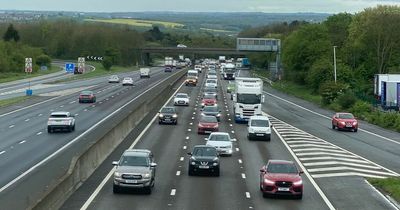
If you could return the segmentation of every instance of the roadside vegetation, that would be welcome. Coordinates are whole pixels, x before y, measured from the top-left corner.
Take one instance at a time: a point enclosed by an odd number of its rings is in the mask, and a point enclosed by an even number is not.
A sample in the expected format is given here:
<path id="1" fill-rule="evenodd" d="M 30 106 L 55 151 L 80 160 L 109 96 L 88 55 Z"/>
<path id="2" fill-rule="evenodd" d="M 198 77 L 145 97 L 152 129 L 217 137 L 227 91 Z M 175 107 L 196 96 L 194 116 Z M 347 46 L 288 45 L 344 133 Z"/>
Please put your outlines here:
<path id="1" fill-rule="evenodd" d="M 341 13 L 329 17 L 320 24 L 311 24 L 304 22 L 278 24 L 271 26 L 250 29 L 242 32 L 240 36 L 270 37 L 282 39 L 282 60 L 284 72 L 283 81 L 275 84 L 275 88 L 311 101 L 316 102 L 322 106 L 338 111 L 351 111 L 359 118 L 374 124 L 400 132 L 400 114 L 396 112 L 383 112 L 373 94 L 373 82 L 374 74 L 389 73 L 400 73 L 400 15 L 400 6 L 378 6 L 374 8 L 368 8 L 356 14 Z M 337 83 L 334 82 L 333 49 L 336 45 L 337 77 Z M 275 59 L 266 57 L 266 61 L 259 60 L 258 64 L 268 69 L 268 62 Z M 271 79 L 277 79 L 273 74 Z"/>
<path id="2" fill-rule="evenodd" d="M 149 20 L 129 19 L 85 19 L 85 21 L 90 22 L 98 22 L 107 23 L 118 24 L 129 25 L 134 26 L 147 27 L 151 28 L 156 25 L 163 27 L 170 28 L 180 28 L 184 27 L 184 25 L 180 23 L 171 22 L 161 21 Z"/>
<path id="3" fill-rule="evenodd" d="M 393 198 L 398 202 L 400 202 L 400 178 L 389 178 L 381 179 L 369 178 L 368 180 L 369 182 L 380 190 L 389 195 Z"/>
<path id="4" fill-rule="evenodd" d="M 9 99 L 4 99 L 0 100 L 0 108 L 1 108 L 17 104 L 21 103 L 29 99 L 31 98 L 29 97 L 35 97 L 33 96 L 20 96 L 22 97 L 17 97 Z"/>

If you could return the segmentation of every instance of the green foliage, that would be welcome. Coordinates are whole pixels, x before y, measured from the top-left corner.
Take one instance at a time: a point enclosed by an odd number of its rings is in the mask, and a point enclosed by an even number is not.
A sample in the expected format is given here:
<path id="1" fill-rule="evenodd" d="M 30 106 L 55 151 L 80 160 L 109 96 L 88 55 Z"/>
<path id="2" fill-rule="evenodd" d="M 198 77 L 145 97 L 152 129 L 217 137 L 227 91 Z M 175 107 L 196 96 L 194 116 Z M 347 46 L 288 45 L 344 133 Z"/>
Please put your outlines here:
<path id="1" fill-rule="evenodd" d="M 38 56 L 42 54 L 42 52 L 40 49 L 27 46 L 20 43 L 12 42 L 8 42 L 0 41 L 0 73 L 4 73 L 13 72 L 22 73 L 24 72 L 25 60 L 26 57 L 32 57 L 34 61 L 35 61 Z M 34 65 L 33 68 L 33 72 L 37 71 L 38 67 L 38 66 Z"/>
<path id="2" fill-rule="evenodd" d="M 320 89 L 320 93 L 322 97 L 322 103 L 327 105 L 331 103 L 340 95 L 344 93 L 347 88 L 347 85 L 339 82 L 337 83 L 336 83 L 332 81 L 329 81 L 322 84 Z"/>
<path id="3" fill-rule="evenodd" d="M 42 54 L 43 55 L 39 55 L 36 59 L 36 64 L 40 66 L 45 66 L 50 67 L 51 63 L 51 59 L 48 55 Z"/>
<path id="4" fill-rule="evenodd" d="M 346 110 L 352 107 L 357 101 L 357 99 L 353 92 L 349 91 L 347 91 L 347 92 L 338 96 L 337 101 L 341 108 Z"/>
<path id="5" fill-rule="evenodd" d="M 325 58 L 321 58 L 314 62 L 310 69 L 309 73 L 306 77 L 306 81 L 308 86 L 312 89 L 313 92 L 317 92 L 322 84 L 328 81 L 329 81 L 333 80 L 334 76 L 333 75 L 333 67 L 332 63 L 328 58 L 324 57 Z"/>
<path id="6" fill-rule="evenodd" d="M 107 70 L 109 71 L 113 65 L 113 58 L 111 57 L 104 57 L 102 63 L 103 67 Z"/>
<path id="7" fill-rule="evenodd" d="M 21 39 L 20 38 L 18 31 L 14 28 L 13 24 L 10 24 L 7 29 L 7 30 L 4 35 L 3 37 L 4 41 L 8 41 L 6 42 L 13 40 L 16 42 L 17 42 Z"/>
<path id="8" fill-rule="evenodd" d="M 350 24 L 351 24 L 353 15 L 352 15 L 348 13 L 341 13 L 330 16 L 327 19 L 324 23 L 326 26 L 328 30 L 329 36 L 330 39 L 332 44 L 339 47 L 343 46 L 345 42 L 347 39 L 349 33 L 348 31 Z"/>
<path id="9" fill-rule="evenodd" d="M 352 114 L 353 112 L 353 114 L 361 119 L 366 119 L 369 114 L 373 111 L 373 107 L 368 103 L 363 101 L 357 100 L 354 105 L 349 109 Z"/>
<path id="10" fill-rule="evenodd" d="M 400 178 L 396 177 L 391 177 L 389 178 L 382 179 L 380 178 L 369 178 L 368 181 L 373 185 L 386 192 L 398 202 L 400 202 Z"/>

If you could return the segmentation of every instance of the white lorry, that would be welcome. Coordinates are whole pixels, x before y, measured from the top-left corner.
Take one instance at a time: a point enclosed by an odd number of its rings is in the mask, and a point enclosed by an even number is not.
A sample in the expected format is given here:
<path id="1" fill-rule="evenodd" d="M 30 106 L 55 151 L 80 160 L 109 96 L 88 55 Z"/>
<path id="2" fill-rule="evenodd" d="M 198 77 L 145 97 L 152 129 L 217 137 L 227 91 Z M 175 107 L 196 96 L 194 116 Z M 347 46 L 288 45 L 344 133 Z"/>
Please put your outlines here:
<path id="1" fill-rule="evenodd" d="M 262 115 L 261 107 L 265 100 L 265 96 L 262 94 L 263 88 L 263 81 L 258 78 L 253 78 L 237 77 L 235 81 L 235 88 L 234 92 L 232 96 L 234 103 L 234 112 L 235 122 L 238 123 L 243 122 L 247 122 L 251 116 Z"/>
<path id="2" fill-rule="evenodd" d="M 229 63 L 225 65 L 223 69 L 223 76 L 224 80 L 234 80 L 235 78 L 236 70 L 236 66 L 234 65 L 235 64 Z"/>
<path id="3" fill-rule="evenodd" d="M 389 82 L 396 81 L 400 81 L 400 74 L 375 74 L 374 79 L 374 93 L 377 98 L 378 99 L 380 100 L 382 93 L 382 82 Z"/>
<path id="4" fill-rule="evenodd" d="M 171 57 L 165 57 L 165 60 L 164 67 L 168 67 L 172 68 L 173 66 L 173 58 Z"/>
<path id="5" fill-rule="evenodd" d="M 150 68 L 140 68 L 140 78 L 144 78 L 145 77 L 150 78 Z"/>

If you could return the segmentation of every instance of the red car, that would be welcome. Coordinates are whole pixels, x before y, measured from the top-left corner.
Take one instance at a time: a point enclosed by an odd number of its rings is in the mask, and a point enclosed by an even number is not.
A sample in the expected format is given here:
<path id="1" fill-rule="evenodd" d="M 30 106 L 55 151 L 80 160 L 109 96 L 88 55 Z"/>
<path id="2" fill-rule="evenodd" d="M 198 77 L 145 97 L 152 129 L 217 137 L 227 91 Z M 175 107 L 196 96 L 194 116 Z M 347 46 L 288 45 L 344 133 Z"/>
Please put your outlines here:
<path id="1" fill-rule="evenodd" d="M 202 107 L 209 106 L 213 106 L 217 104 L 217 101 L 216 96 L 212 95 L 207 95 L 209 94 L 203 96 L 205 97 L 202 98 L 201 105 Z"/>
<path id="2" fill-rule="evenodd" d="M 292 161 L 278 160 L 269 160 L 267 164 L 260 169 L 260 189 L 263 194 L 263 197 L 267 197 L 269 195 L 290 195 L 294 196 L 299 199 L 302 199 L 303 190 L 303 186 L 302 177 L 300 176 L 303 172 L 298 170 L 296 166 Z"/>
<path id="3" fill-rule="evenodd" d="M 358 128 L 358 122 L 356 118 L 350 113 L 336 113 L 332 118 L 332 129 L 338 128 L 338 130 L 351 130 L 355 132 L 357 132 Z"/>
<path id="4" fill-rule="evenodd" d="M 96 101 L 96 97 L 94 93 L 92 92 L 94 91 L 82 91 L 79 96 L 79 103 L 89 102 L 90 103 L 95 103 Z"/>
<path id="5" fill-rule="evenodd" d="M 208 134 L 213 132 L 217 132 L 219 129 L 219 125 L 216 117 L 214 116 L 201 116 L 200 120 L 198 124 L 198 134 Z"/>

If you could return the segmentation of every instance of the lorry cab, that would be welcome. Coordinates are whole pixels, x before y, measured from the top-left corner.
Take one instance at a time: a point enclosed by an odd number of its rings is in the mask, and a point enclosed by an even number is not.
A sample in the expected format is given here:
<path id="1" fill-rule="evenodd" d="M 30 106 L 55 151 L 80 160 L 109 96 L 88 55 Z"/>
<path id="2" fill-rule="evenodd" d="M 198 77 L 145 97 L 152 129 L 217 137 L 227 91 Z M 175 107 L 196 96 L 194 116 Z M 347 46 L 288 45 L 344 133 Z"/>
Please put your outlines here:
<path id="1" fill-rule="evenodd" d="M 150 68 L 140 68 L 140 78 L 144 78 L 145 77 L 150 78 Z"/>

